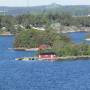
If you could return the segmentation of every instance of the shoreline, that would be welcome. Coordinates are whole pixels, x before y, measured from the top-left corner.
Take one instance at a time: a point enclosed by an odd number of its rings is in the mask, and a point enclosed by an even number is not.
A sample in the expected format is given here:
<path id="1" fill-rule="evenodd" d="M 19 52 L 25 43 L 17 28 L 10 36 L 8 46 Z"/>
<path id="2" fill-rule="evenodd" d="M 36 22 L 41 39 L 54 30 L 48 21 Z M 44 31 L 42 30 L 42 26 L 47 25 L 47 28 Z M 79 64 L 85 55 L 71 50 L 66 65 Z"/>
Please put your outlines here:
<path id="1" fill-rule="evenodd" d="M 73 60 L 84 59 L 90 59 L 90 55 L 81 55 L 79 56 L 67 56 L 63 57 L 65 56 L 62 57 L 58 57 L 59 60 L 68 60 L 68 59 L 72 60 L 73 58 Z"/>
<path id="2" fill-rule="evenodd" d="M 36 48 L 8 48 L 9 50 L 22 51 L 38 51 L 40 49 Z"/>
<path id="3" fill-rule="evenodd" d="M 11 36 L 15 34 L 13 34 L 0 34 L 0 36 Z"/>
<path id="4" fill-rule="evenodd" d="M 55 29 L 59 32 L 65 33 L 74 32 L 90 32 L 90 27 L 77 26 L 62 26 L 63 29 L 61 31 L 57 29 Z"/>
<path id="5" fill-rule="evenodd" d="M 84 30 L 86 31 L 82 30 L 80 31 L 61 31 L 61 33 L 73 33 L 82 32 L 86 32 L 86 33 L 90 32 L 90 31 L 88 31 Z M 1 36 L 14 36 L 16 34 L 10 34 L 12 33 L 6 34 L 7 33 L 3 33 L 1 34 L 0 35 Z"/>
<path id="6" fill-rule="evenodd" d="M 90 55 L 84 55 L 80 56 L 68 56 L 62 57 L 58 57 L 54 60 L 48 60 L 47 58 L 47 61 L 62 61 L 71 60 L 75 60 L 86 59 L 90 59 Z M 31 59 L 32 58 L 33 58 L 38 61 L 46 61 L 46 59 L 41 59 L 37 57 L 33 56 L 35 57 L 26 57 L 16 58 L 16 60 L 26 61 L 30 61 Z"/>
<path id="7" fill-rule="evenodd" d="M 14 34 L 9 33 L 11 32 L 2 32 L 4 33 L 0 33 L 0 36 L 13 36 Z"/>
<path id="8" fill-rule="evenodd" d="M 90 31 L 62 31 L 62 33 L 72 33 L 83 32 L 87 33 L 90 32 Z"/>

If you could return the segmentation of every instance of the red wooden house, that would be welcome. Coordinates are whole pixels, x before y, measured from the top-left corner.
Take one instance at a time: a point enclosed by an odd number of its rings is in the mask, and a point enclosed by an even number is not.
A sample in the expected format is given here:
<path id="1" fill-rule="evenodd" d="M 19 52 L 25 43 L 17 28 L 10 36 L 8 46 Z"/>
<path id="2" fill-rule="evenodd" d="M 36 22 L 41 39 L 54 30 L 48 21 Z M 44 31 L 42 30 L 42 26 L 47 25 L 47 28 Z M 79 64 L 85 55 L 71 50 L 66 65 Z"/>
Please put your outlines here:
<path id="1" fill-rule="evenodd" d="M 41 60 L 56 60 L 57 58 L 56 54 L 53 52 L 49 52 L 47 53 L 42 53 L 38 55 L 38 58 Z"/>
<path id="2" fill-rule="evenodd" d="M 39 48 L 38 46 L 39 50 L 44 50 L 49 48 L 51 46 L 44 44 L 40 45 Z"/>

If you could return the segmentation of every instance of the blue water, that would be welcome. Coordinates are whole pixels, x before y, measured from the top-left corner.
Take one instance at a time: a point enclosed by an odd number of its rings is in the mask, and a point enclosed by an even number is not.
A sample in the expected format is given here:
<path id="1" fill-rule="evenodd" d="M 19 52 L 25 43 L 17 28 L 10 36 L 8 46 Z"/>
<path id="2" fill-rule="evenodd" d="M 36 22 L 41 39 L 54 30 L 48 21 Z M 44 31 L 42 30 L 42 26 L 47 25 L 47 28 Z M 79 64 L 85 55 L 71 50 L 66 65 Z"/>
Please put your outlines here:
<path id="1" fill-rule="evenodd" d="M 60 61 L 53 62 L 45 61 L 27 61 L 29 62 L 23 61 L 16 61 L 15 58 L 17 57 L 32 56 L 36 54 L 36 52 L 32 52 L 18 51 L 9 50 L 8 48 L 12 48 L 13 47 L 13 43 L 14 37 L 12 36 L 0 36 L 0 90 L 90 90 L 90 61 L 88 60 L 69 61 Z M 76 35 L 79 35 L 76 41 L 78 40 L 82 40 L 84 39 L 80 39 L 86 36 L 80 34 L 83 34 L 81 33 L 73 33 L 73 36 L 71 32 L 72 38 L 76 37 Z M 81 35 L 81 37 L 79 36 Z"/>
<path id="2" fill-rule="evenodd" d="M 68 33 L 69 36 L 72 41 L 76 43 L 87 42 L 85 40 L 88 33 L 84 32 L 75 32 L 73 33 Z"/>

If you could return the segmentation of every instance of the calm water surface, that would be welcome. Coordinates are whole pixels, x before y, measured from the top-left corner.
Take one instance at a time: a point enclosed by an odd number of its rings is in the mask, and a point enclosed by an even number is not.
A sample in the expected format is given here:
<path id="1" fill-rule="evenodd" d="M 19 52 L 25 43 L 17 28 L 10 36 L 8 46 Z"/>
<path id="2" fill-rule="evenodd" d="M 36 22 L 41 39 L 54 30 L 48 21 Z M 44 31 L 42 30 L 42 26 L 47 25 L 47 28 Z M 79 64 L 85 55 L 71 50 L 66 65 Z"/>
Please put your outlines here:
<path id="1" fill-rule="evenodd" d="M 76 43 L 79 43 L 83 41 L 84 42 L 86 42 L 86 40 L 85 40 L 87 35 L 90 33 L 82 32 L 76 32 L 74 33 L 68 33 L 68 35 L 72 38 L 70 39 Z"/>
<path id="2" fill-rule="evenodd" d="M 0 90 L 90 90 L 90 61 L 88 60 L 70 61 L 53 62 L 45 61 L 27 61 L 29 62 L 21 61 L 16 61 L 15 58 L 17 57 L 32 56 L 36 54 L 36 52 L 32 52 L 16 51 L 10 50 L 7 48 L 11 48 L 13 47 L 13 43 L 14 37 L 10 36 L 0 36 Z M 84 40 L 85 34 L 86 33 L 71 33 L 70 35 L 75 42 L 78 41 Z"/>

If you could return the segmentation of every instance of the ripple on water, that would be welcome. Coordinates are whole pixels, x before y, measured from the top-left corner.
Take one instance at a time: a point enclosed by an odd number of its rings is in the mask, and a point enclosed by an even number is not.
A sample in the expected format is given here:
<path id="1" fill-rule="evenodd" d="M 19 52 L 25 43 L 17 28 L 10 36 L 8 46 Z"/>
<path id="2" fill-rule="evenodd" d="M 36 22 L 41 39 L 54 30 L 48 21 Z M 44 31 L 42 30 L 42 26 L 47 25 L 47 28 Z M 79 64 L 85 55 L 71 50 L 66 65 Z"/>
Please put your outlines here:
<path id="1" fill-rule="evenodd" d="M 31 62 L 14 61 L 7 61 L 3 60 L 5 61 L 0 61 L 0 86 L 6 90 L 29 90 L 27 89 L 34 90 L 77 90 L 75 89 L 80 90 L 85 89 L 89 90 L 90 86 L 90 71 L 89 69 L 90 65 L 90 61 L 75 61 L 59 62 L 39 61 L 34 62 L 30 61 Z"/>

